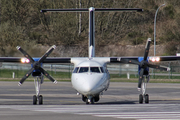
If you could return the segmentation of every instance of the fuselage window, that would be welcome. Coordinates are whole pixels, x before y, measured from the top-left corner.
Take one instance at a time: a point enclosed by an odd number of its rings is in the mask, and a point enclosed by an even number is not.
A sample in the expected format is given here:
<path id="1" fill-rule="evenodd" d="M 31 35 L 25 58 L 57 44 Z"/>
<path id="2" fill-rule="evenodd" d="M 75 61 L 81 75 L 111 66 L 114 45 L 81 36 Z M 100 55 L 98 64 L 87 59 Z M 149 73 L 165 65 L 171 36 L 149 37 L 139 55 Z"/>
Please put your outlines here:
<path id="1" fill-rule="evenodd" d="M 104 71 L 103 67 L 100 67 L 102 73 L 104 73 Z"/>
<path id="2" fill-rule="evenodd" d="M 73 72 L 73 73 L 77 73 L 79 69 L 79 67 L 76 67 Z"/>
<path id="3" fill-rule="evenodd" d="M 99 67 L 90 67 L 90 72 L 93 72 L 100 73 Z"/>
<path id="4" fill-rule="evenodd" d="M 88 67 L 80 67 L 79 73 L 88 72 Z"/>

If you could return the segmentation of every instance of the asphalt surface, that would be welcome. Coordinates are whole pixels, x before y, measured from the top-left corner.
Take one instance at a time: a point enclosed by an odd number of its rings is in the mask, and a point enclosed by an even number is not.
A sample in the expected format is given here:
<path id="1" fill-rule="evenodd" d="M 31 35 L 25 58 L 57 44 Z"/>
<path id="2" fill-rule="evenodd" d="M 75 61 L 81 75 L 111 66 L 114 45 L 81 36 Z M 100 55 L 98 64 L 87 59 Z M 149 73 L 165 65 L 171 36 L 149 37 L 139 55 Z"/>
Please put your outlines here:
<path id="1" fill-rule="evenodd" d="M 100 101 L 92 105 L 87 105 L 81 100 L 81 96 L 77 96 L 75 91 L 72 87 L 70 82 L 59 82 L 58 84 L 54 84 L 50 82 L 46 82 L 42 84 L 41 89 L 41 93 L 43 96 L 43 105 L 32 105 L 32 98 L 35 93 L 34 86 L 34 82 L 25 82 L 23 85 L 19 87 L 17 82 L 4 82 L 0 81 L 0 118 L 3 120 L 30 120 L 34 119 L 43 120 L 47 120 L 51 119 L 56 120 L 69 120 L 73 119 L 84 120 L 98 120 L 121 119 L 180 119 L 180 84 L 158 83 L 149 83 L 147 87 L 148 87 L 147 92 L 150 98 L 149 104 L 139 104 L 138 101 L 140 92 L 137 91 L 137 83 L 129 83 L 111 82 L 109 89 L 100 97 Z"/>

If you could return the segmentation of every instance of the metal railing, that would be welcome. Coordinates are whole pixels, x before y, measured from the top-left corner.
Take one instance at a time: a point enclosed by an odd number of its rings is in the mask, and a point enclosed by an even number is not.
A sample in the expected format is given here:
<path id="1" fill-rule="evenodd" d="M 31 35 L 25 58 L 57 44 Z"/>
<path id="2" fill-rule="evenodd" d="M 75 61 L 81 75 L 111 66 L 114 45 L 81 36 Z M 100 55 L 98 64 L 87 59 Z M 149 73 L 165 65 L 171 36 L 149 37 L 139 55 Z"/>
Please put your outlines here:
<path id="1" fill-rule="evenodd" d="M 138 78 L 138 67 L 137 65 L 125 64 L 109 64 L 108 63 L 107 68 L 111 76 L 111 78 L 129 78 L 127 79 L 134 78 Z M 19 78 L 23 77 L 26 73 L 31 67 L 31 65 L 29 64 L 20 64 L 8 63 L 3 63 L 1 68 L 0 66 L 0 78 Z M 74 67 L 73 64 L 45 64 L 44 63 L 43 68 L 48 71 L 50 75 L 51 75 L 55 78 L 71 78 L 71 74 L 73 70 Z M 170 66 L 171 70 L 172 71 L 163 71 L 155 69 L 149 69 L 151 77 L 151 79 L 180 79 L 180 66 Z"/>

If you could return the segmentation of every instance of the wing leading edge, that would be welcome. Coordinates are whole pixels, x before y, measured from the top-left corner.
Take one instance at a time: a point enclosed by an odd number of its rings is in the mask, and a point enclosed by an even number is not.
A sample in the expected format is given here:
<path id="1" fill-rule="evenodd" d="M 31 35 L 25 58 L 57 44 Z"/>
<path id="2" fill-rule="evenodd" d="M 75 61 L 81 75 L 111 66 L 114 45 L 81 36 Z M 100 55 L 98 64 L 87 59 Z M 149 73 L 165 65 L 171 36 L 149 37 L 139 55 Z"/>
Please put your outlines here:
<path id="1" fill-rule="evenodd" d="M 138 62 L 138 59 L 142 57 L 105 57 L 106 59 L 108 58 L 110 59 L 106 62 L 113 63 L 120 63 L 133 64 L 132 61 L 136 62 L 134 61 Z M 70 57 L 65 58 L 61 57 L 48 57 L 42 62 L 45 63 L 72 63 L 72 58 Z M 150 56 L 149 58 L 148 56 L 148 61 L 154 62 L 157 58 L 157 61 L 175 61 L 180 60 L 180 56 L 159 56 L 153 57 L 155 56 Z M 18 63 L 22 63 L 22 59 L 25 57 L 0 57 L 0 62 L 7 62 Z M 77 57 L 77 59 L 81 59 L 81 57 Z M 39 58 L 32 58 L 35 59 L 41 59 Z M 102 56 L 101 58 L 103 58 Z"/>
<path id="2" fill-rule="evenodd" d="M 151 62 L 155 62 L 166 61 L 175 61 L 180 60 L 180 56 L 151 56 L 153 57 L 149 57 L 149 59 Z"/>
<path id="3" fill-rule="evenodd" d="M 47 58 L 42 62 L 45 63 L 71 63 L 71 58 L 67 58 L 53 57 L 49 57 Z M 7 62 L 18 63 L 22 63 L 22 59 L 24 59 L 24 57 L 0 57 L 0 62 Z M 32 58 L 35 59 L 41 59 L 39 58 Z"/>

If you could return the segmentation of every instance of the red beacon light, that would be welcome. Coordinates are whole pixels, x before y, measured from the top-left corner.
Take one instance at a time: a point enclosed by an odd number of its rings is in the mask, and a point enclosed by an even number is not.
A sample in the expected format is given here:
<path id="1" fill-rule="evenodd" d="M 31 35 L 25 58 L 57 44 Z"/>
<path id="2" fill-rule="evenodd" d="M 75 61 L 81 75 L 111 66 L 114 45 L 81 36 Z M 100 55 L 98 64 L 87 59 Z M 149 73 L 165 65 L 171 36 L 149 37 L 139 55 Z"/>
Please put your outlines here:
<path id="1" fill-rule="evenodd" d="M 29 63 L 30 61 L 30 60 L 26 58 L 22 58 L 21 61 L 21 63 Z"/>
<path id="2" fill-rule="evenodd" d="M 160 61 L 160 57 L 150 57 L 149 60 L 153 62 L 159 62 Z"/>

